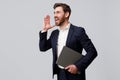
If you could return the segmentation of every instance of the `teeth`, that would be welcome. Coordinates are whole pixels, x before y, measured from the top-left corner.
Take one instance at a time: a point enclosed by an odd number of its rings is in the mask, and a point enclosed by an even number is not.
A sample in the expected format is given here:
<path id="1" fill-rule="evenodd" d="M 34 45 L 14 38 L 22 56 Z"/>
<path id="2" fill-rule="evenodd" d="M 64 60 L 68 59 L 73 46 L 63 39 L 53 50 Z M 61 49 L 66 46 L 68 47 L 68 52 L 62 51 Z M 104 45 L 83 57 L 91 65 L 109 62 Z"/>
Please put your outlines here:
<path id="1" fill-rule="evenodd" d="M 55 18 L 55 21 L 60 20 L 57 18 Z"/>

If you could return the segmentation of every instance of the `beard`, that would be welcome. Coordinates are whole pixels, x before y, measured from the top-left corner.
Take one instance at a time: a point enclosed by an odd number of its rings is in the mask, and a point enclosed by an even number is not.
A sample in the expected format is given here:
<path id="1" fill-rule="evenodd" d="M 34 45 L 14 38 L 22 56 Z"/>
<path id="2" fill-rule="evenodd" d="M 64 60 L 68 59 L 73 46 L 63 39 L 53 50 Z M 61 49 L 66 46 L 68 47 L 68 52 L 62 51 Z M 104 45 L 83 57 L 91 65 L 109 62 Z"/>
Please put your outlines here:
<path id="1" fill-rule="evenodd" d="M 62 18 L 55 17 L 55 24 L 56 26 L 60 26 L 64 24 L 65 20 L 65 19 L 64 15 Z"/>

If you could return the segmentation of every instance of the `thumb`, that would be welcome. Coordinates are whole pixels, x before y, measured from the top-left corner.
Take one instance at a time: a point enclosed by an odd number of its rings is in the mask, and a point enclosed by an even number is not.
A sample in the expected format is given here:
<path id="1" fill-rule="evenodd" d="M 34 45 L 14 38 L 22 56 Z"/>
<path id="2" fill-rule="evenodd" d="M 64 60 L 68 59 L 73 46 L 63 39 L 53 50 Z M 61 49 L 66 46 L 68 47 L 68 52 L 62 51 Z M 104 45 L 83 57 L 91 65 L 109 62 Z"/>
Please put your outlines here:
<path id="1" fill-rule="evenodd" d="M 56 26 L 54 25 L 50 26 L 52 25 L 50 25 L 49 29 L 53 28 L 54 27 Z"/>
<path id="2" fill-rule="evenodd" d="M 52 28 L 56 26 L 54 25 L 51 26 Z"/>
<path id="3" fill-rule="evenodd" d="M 71 66 L 68 66 L 64 68 L 66 69 L 64 70 L 68 70 L 70 67 Z"/>

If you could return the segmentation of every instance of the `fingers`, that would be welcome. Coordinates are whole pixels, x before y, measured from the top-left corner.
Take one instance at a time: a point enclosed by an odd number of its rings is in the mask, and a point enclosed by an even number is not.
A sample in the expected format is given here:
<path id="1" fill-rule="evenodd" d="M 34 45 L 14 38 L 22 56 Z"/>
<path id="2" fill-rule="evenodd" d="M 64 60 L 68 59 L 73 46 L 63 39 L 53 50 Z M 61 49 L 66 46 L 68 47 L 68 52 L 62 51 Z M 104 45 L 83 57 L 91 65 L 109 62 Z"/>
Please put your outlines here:
<path id="1" fill-rule="evenodd" d="M 68 66 L 64 68 L 66 69 L 64 70 L 68 70 L 70 67 L 71 66 Z"/>
<path id="2" fill-rule="evenodd" d="M 46 31 L 49 29 L 53 28 L 55 25 L 51 26 L 50 23 L 50 16 L 48 15 L 47 14 L 44 18 L 43 26 L 43 30 Z"/>
<path id="3" fill-rule="evenodd" d="M 46 19 L 50 19 L 50 17 L 51 16 L 47 15 L 43 18 Z"/>
<path id="4" fill-rule="evenodd" d="M 72 73 L 72 69 L 70 65 L 66 67 L 65 66 L 65 70 L 66 70 L 71 73 Z"/>
<path id="5" fill-rule="evenodd" d="M 50 16 L 48 15 L 47 14 L 44 18 L 44 24 L 50 24 Z"/>
<path id="6" fill-rule="evenodd" d="M 72 68 L 70 64 L 69 66 L 65 67 L 65 71 L 66 70 L 71 73 L 72 73 L 73 69 L 72 71 Z"/>
<path id="7" fill-rule="evenodd" d="M 71 73 L 74 74 L 78 73 L 77 72 L 77 69 L 75 65 L 70 65 L 66 67 L 65 66 L 65 70 L 66 70 Z"/>
<path id="8" fill-rule="evenodd" d="M 48 15 L 45 16 L 47 17 L 45 18 L 50 19 L 50 16 Z"/>

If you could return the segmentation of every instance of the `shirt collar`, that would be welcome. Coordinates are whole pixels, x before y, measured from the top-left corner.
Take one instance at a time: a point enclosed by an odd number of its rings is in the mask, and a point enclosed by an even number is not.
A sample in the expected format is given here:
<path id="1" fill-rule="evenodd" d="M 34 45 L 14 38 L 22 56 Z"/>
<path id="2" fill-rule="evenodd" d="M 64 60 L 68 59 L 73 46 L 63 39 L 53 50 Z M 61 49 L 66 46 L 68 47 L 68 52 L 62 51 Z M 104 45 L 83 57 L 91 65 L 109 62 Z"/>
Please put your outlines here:
<path id="1" fill-rule="evenodd" d="M 63 29 L 61 29 L 58 27 L 59 32 L 60 31 L 69 30 L 70 26 L 70 23 L 68 23 L 68 25 Z"/>

